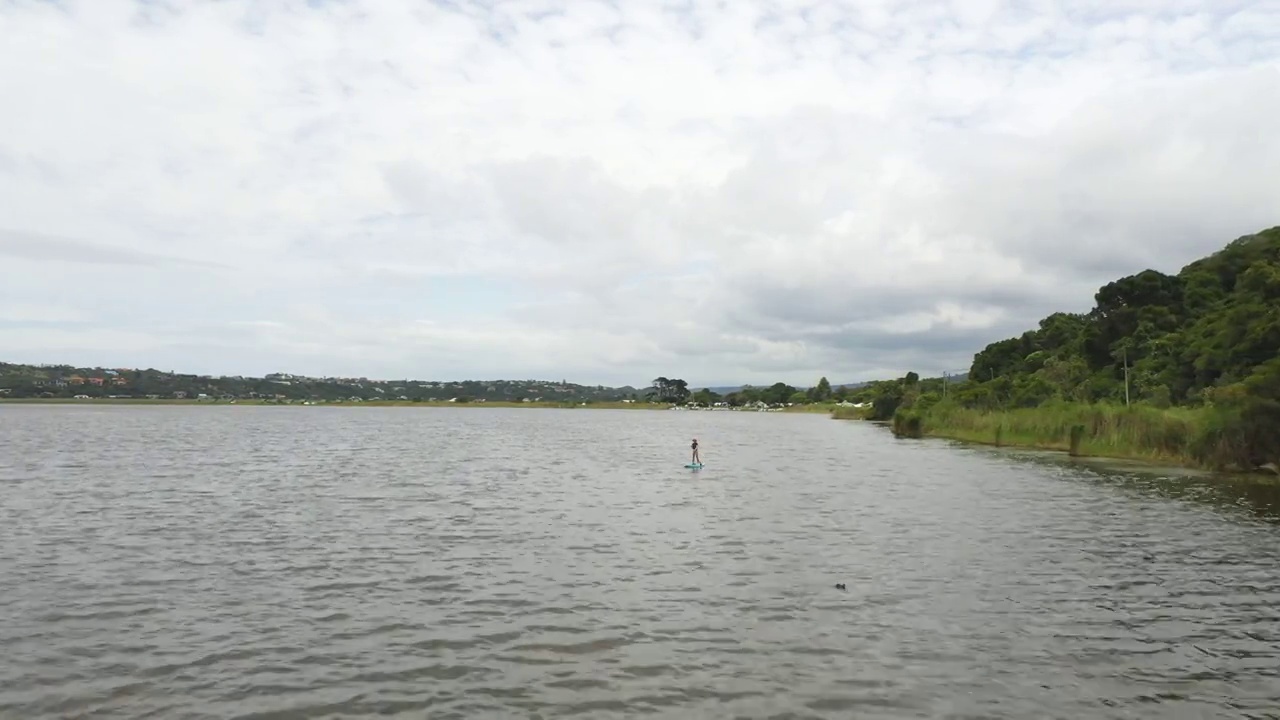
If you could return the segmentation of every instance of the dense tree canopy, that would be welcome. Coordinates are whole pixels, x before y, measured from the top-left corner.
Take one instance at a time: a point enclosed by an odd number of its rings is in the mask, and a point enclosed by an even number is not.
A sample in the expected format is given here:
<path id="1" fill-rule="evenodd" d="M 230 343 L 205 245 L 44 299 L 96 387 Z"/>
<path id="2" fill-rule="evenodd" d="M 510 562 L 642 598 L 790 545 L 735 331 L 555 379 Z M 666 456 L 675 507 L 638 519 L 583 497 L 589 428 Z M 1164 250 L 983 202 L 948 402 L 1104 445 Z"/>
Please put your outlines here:
<path id="1" fill-rule="evenodd" d="M 1267 363 L 1280 353 L 1280 231 L 1279 227 L 1235 240 L 1219 252 L 1189 264 L 1174 276 L 1149 269 L 1107 284 L 1096 293 L 1094 309 L 1084 314 L 1056 313 L 1041 321 L 1038 328 L 1016 337 L 993 342 L 975 356 L 970 372 L 971 383 L 960 392 L 966 404 L 999 407 L 1030 407 L 1055 398 L 1082 401 L 1125 400 L 1126 375 L 1130 400 L 1158 405 L 1197 404 L 1234 392 L 1280 399 L 1272 376 L 1278 369 Z"/>
<path id="2" fill-rule="evenodd" d="M 683 403 L 687 401 L 691 394 L 686 381 L 679 379 L 669 379 L 665 377 L 659 377 L 652 381 L 649 397 L 660 402 Z"/>

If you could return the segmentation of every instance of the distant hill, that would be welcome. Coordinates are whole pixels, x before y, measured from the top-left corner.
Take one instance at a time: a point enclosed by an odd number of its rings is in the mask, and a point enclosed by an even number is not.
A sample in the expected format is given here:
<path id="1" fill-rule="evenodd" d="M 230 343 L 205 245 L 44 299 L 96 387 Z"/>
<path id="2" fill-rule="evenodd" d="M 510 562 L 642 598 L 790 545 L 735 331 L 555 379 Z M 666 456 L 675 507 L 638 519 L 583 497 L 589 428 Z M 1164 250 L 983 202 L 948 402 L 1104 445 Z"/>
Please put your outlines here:
<path id="1" fill-rule="evenodd" d="M 762 388 L 769 387 L 772 383 L 767 384 L 755 385 L 715 386 L 707 388 L 715 393 L 722 395 L 738 392 L 747 387 L 758 387 Z M 830 384 L 833 390 L 840 387 L 846 387 L 850 389 L 856 389 L 867 384 L 866 382 L 858 382 L 860 383 Z M 801 390 L 806 390 L 811 386 L 797 386 Z M 696 388 L 701 389 L 702 385 Z"/>
<path id="2" fill-rule="evenodd" d="M 843 387 L 853 391 L 870 385 L 875 381 L 860 381 L 856 382 L 836 383 L 830 383 L 833 390 Z M 715 386 L 707 388 L 714 392 L 723 395 L 740 391 L 749 385 L 737 385 L 735 386 Z M 947 376 L 948 380 L 953 383 L 962 382 L 967 378 L 964 374 L 956 375 L 952 374 Z M 810 386 L 801 386 L 797 389 L 803 390 L 807 390 Z M 754 385 L 753 387 L 767 387 L 770 385 Z M 701 385 L 695 389 L 701 389 Z"/>

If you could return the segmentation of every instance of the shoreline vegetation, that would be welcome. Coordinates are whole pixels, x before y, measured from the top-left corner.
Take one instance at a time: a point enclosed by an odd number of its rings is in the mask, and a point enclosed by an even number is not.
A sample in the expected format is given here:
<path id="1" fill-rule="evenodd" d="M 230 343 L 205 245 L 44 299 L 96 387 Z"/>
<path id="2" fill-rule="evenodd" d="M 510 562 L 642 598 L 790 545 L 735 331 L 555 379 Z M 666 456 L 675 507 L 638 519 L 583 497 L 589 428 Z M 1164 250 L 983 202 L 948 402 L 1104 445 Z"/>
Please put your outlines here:
<path id="1" fill-rule="evenodd" d="M 1158 408 L 1064 402 L 1045 407 L 987 411 L 964 408 L 953 404 L 936 406 L 923 413 L 897 413 L 890 422 L 891 431 L 899 438 L 931 437 L 992 446 L 1063 452 L 1071 456 L 1135 461 L 1219 472 L 1280 474 L 1280 468 L 1272 461 L 1251 459 L 1246 437 L 1231 426 L 1238 423 L 1230 411 L 1210 408 Z"/>
<path id="2" fill-rule="evenodd" d="M 992 343 L 975 355 L 966 380 L 950 386 L 909 373 L 898 379 L 873 383 L 861 392 L 872 402 L 864 409 L 837 409 L 832 416 L 887 421 L 898 438 L 936 437 L 992 445 L 1063 451 L 1076 456 L 1154 462 L 1216 472 L 1280 474 L 1280 226 L 1236 239 L 1217 252 L 1189 264 L 1174 276 L 1149 269 L 1107 284 L 1096 292 L 1094 308 L 1085 313 L 1054 313 L 1023 335 Z"/>

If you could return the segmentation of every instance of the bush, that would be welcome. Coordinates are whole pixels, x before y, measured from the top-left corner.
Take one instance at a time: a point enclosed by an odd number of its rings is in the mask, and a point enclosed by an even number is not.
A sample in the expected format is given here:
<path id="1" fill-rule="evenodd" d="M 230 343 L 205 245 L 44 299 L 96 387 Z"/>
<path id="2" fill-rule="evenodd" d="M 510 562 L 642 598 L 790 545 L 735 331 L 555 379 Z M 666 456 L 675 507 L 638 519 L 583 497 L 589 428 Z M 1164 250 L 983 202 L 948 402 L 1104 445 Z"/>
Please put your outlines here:
<path id="1" fill-rule="evenodd" d="M 893 416 L 891 428 L 894 435 L 898 437 L 919 438 L 923 437 L 923 418 L 920 412 L 912 410 L 900 410 Z"/>
<path id="2" fill-rule="evenodd" d="M 1217 469 L 1251 470 L 1270 463 L 1280 465 L 1280 404 L 1273 400 L 1252 399 L 1241 402 L 1217 406 L 1206 411 L 1206 423 L 1191 445 L 1190 453 L 1198 464 Z"/>

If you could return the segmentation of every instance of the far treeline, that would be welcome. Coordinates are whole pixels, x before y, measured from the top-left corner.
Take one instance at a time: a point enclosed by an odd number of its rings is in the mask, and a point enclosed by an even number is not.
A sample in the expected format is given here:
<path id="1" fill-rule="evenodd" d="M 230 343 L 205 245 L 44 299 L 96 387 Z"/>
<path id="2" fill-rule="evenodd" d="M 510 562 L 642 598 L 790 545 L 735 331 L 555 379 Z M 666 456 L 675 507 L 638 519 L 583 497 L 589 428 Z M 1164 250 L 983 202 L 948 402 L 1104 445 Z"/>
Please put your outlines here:
<path id="1" fill-rule="evenodd" d="M 993 343 L 975 355 L 967 381 L 951 385 L 925 384 L 912 374 L 896 380 L 873 383 L 863 390 L 872 398 L 871 419 L 891 420 L 896 434 L 909 437 L 929 435 L 993 443 L 1065 449 L 1073 453 L 1166 460 L 1213 469 L 1250 470 L 1280 466 L 1280 226 L 1236 239 L 1218 252 L 1187 265 L 1174 276 L 1149 269 L 1104 285 L 1096 294 L 1094 308 L 1085 313 L 1055 313 L 1041 320 L 1037 329 Z"/>
<path id="2" fill-rule="evenodd" d="M 83 398 L 228 401 L 349 403 L 356 402 L 525 402 L 574 404 L 617 401 L 638 395 L 635 387 L 612 388 L 574 384 L 563 381 L 527 380 L 457 381 L 373 380 L 367 378 L 309 377 L 276 372 L 262 377 L 196 375 L 155 369 L 103 368 L 79 368 L 67 365 L 25 365 L 0 362 L 0 396 L 15 399 L 62 399 Z"/>
<path id="3" fill-rule="evenodd" d="M 707 388 L 691 391 L 685 380 L 660 377 L 652 381 L 651 388 L 643 395 L 646 401 L 672 404 L 706 406 L 724 405 L 735 407 L 764 404 L 772 407 L 815 404 L 848 401 L 856 396 L 858 386 L 840 386 L 833 388 L 826 377 L 820 378 L 816 385 L 802 389 L 780 382 L 767 386 L 756 387 L 748 385 L 734 391 L 722 394 Z"/>
<path id="4" fill-rule="evenodd" d="M 327 403 L 479 403 L 483 402 L 569 405 L 616 404 L 620 403 L 742 406 L 763 404 L 774 407 L 789 405 L 840 402 L 855 396 L 854 386 L 833 388 L 824 376 L 812 387 L 802 389 L 780 382 L 764 387 L 746 386 L 723 395 L 705 387 L 694 392 L 683 379 L 659 377 L 648 388 L 592 386 L 545 380 L 433 381 L 327 377 L 317 378 L 277 372 L 261 377 L 196 375 L 155 369 L 87 368 L 68 365 L 29 365 L 0 362 L 0 399 L 68 399 L 201 400 L 209 402 L 252 401 L 274 403 L 316 402 Z"/>
<path id="5" fill-rule="evenodd" d="M 264 377 L 194 375 L 154 369 L 104 368 L 80 368 L 68 365 L 26 365 L 0 362 L 0 399 L 88 399 L 175 400 L 217 402 L 246 401 L 273 403 L 482 403 L 486 402 L 576 406 L 599 404 L 718 405 L 741 406 L 763 404 L 775 407 L 787 405 L 838 402 L 854 396 L 851 387 L 834 387 L 823 377 L 815 387 L 800 389 L 781 382 L 765 387 L 745 387 L 722 395 L 708 388 L 692 391 L 683 379 L 657 378 L 649 388 L 589 386 L 560 381 L 531 380 L 453 381 L 373 380 L 366 378 L 308 377 L 275 372 Z"/>

